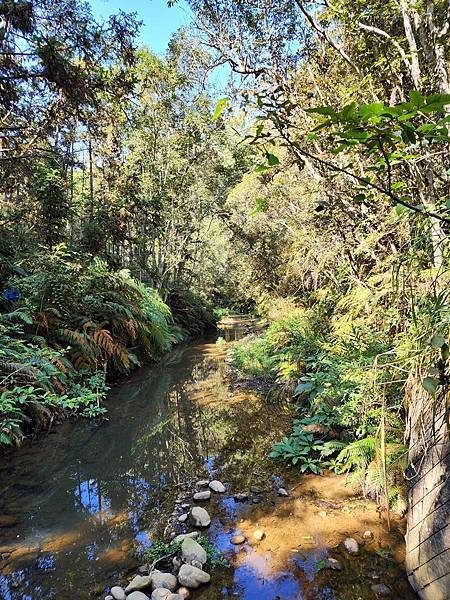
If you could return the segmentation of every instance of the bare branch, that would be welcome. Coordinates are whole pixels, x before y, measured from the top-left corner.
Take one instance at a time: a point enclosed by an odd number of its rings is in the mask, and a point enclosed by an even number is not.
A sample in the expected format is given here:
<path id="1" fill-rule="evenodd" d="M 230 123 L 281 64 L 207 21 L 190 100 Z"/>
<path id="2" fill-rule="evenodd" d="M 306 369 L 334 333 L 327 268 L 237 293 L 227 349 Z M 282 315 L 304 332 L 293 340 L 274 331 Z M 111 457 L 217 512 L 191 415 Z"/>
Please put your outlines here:
<path id="1" fill-rule="evenodd" d="M 341 45 L 338 44 L 331 36 L 328 31 L 321 26 L 313 15 L 307 11 L 303 4 L 302 0 L 295 0 L 298 7 L 309 23 L 312 28 L 317 32 L 319 36 L 323 39 L 336 51 L 337 51 L 347 64 L 359 75 L 361 75 L 361 72 L 359 68 L 350 58 Z"/>

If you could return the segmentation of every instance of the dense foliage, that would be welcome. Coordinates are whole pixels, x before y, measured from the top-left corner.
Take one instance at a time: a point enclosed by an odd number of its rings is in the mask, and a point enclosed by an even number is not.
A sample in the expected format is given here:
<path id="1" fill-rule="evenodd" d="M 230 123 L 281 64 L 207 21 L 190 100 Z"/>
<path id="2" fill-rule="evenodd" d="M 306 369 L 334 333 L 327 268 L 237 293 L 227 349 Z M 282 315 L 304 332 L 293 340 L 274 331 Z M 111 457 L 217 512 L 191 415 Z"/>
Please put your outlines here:
<path id="1" fill-rule="evenodd" d="M 267 376 L 299 400 L 299 416 L 294 423 L 292 435 L 275 446 L 273 454 L 312 472 L 327 466 L 342 471 L 352 470 L 365 490 L 400 503 L 405 458 L 404 435 L 407 406 L 426 390 L 429 404 L 445 404 L 448 382 L 449 334 L 448 304 L 449 144 L 449 46 L 444 42 L 450 27 L 447 2 L 399 1 L 253 2 L 191 0 L 197 15 L 198 32 L 214 52 L 217 61 L 225 61 L 243 86 L 230 88 L 227 98 L 217 105 L 218 119 L 233 119 L 238 105 L 245 114 L 242 139 L 260 154 L 259 164 L 236 185 L 227 198 L 229 237 L 225 258 L 235 276 L 235 291 L 243 298 L 255 301 L 263 310 L 275 306 L 267 332 L 261 338 L 245 340 L 234 349 L 234 367 L 244 376 Z"/>
<path id="2" fill-rule="evenodd" d="M 101 404 L 108 382 L 167 351 L 173 343 L 191 335 L 199 335 L 216 323 L 202 286 L 206 273 L 197 267 L 207 249 L 206 231 L 221 209 L 225 190 L 237 179 L 247 159 L 244 150 L 227 140 L 224 126 L 211 120 L 214 108 L 205 85 L 212 58 L 182 31 L 175 37 L 163 58 L 134 45 L 139 24 L 133 15 L 118 14 L 105 23 L 96 22 L 87 3 L 77 0 L 53 3 L 43 0 L 1 3 L 1 125 L 0 302 L 1 320 L 0 367 L 0 444 L 18 443 L 25 433 L 48 428 L 53 420 L 76 410 L 89 417 L 103 412 Z"/>
<path id="3" fill-rule="evenodd" d="M 0 2 L 5 27 L 1 34 L 2 157 L 0 162 L 1 210 L 0 413 L 3 443 L 17 442 L 37 413 L 48 424 L 54 414 L 48 407 L 98 414 L 106 380 L 162 353 L 185 334 L 201 335 L 224 307 L 256 308 L 268 322 L 267 330 L 234 346 L 234 367 L 242 376 L 263 378 L 299 403 L 292 433 L 274 447 L 273 453 L 306 471 L 318 472 L 325 467 L 353 474 L 365 491 L 401 505 L 405 449 L 403 445 L 407 405 L 425 390 L 431 405 L 447 398 L 449 367 L 449 295 L 450 141 L 449 12 L 445 0 L 329 0 L 322 2 L 295 0 L 190 0 L 196 27 L 175 34 L 164 57 L 135 46 L 136 20 L 120 14 L 107 24 L 96 23 L 85 4 L 76 0 L 56 2 Z M 215 66 L 233 71 L 225 97 L 218 99 L 207 77 Z"/>

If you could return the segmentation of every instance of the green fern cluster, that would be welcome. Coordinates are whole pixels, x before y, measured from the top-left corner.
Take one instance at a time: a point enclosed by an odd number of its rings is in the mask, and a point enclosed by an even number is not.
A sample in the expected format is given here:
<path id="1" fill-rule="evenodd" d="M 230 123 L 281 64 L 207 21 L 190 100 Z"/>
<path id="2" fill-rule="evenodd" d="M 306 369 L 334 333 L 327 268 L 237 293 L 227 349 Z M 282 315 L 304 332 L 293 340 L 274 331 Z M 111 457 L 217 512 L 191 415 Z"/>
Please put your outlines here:
<path id="1" fill-rule="evenodd" d="M 100 403 L 107 389 L 105 382 L 106 376 L 129 371 L 144 359 L 154 359 L 167 350 L 177 338 L 169 308 L 162 300 L 156 291 L 133 279 L 128 271 L 111 271 L 104 261 L 70 252 L 63 244 L 50 251 L 44 250 L 32 257 L 28 255 L 21 269 L 9 270 L 9 278 L 3 281 L 3 289 L 13 289 L 18 296 L 13 302 L 3 299 L 0 306 L 0 444 L 17 444 L 29 430 L 36 429 L 33 422 L 36 411 L 65 412 L 78 412 L 85 416 L 96 416 L 104 411 Z"/>
<path id="2" fill-rule="evenodd" d="M 103 368 L 111 372 L 126 372 L 140 363 L 140 358 L 155 358 L 170 347 L 172 340 L 170 309 L 165 305 L 156 292 L 133 279 L 127 271 L 111 271 L 104 260 L 96 259 L 88 262 L 85 258 L 68 251 L 65 246 L 57 246 L 52 253 L 44 252 L 28 263 L 32 274 L 15 280 L 13 284 L 21 293 L 26 307 L 32 316 L 35 327 L 34 337 L 41 337 L 53 348 L 66 351 L 68 358 L 77 370 Z"/>
<path id="3" fill-rule="evenodd" d="M 303 471 L 320 472 L 324 467 L 345 474 L 367 494 L 379 500 L 388 494 L 392 504 L 399 508 L 404 504 L 405 447 L 401 444 L 404 412 L 402 404 L 404 389 L 401 371 L 392 355 L 392 333 L 397 318 L 384 303 L 388 304 L 389 295 L 385 278 L 378 278 L 370 282 L 377 292 L 355 286 L 334 300 L 334 306 L 320 300 L 308 308 L 291 308 L 289 313 L 277 317 L 262 336 L 245 339 L 235 343 L 233 350 L 233 365 L 241 375 L 269 376 L 294 393 L 300 418 L 295 418 L 292 433 L 274 445 L 271 456 L 285 460 Z M 386 330 L 379 328 L 384 315 Z M 380 433 L 381 423 L 385 429 L 383 440 Z M 367 310 L 372 313 L 365 319 Z"/>

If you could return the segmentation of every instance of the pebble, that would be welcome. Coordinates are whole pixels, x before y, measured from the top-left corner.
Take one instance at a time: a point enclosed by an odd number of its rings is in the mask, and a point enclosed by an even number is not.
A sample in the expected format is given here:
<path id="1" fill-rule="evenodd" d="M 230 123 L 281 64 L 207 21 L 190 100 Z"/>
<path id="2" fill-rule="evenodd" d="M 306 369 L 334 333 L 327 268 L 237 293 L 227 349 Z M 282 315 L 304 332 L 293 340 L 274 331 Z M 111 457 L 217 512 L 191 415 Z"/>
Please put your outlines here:
<path id="1" fill-rule="evenodd" d="M 265 537 L 265 532 L 261 530 L 255 530 L 253 534 L 253 537 L 258 541 L 262 541 Z"/>
<path id="2" fill-rule="evenodd" d="M 285 488 L 280 487 L 277 491 L 277 493 L 279 496 L 286 497 L 289 495 Z"/>
<path id="3" fill-rule="evenodd" d="M 140 591 L 134 591 L 129 595 L 127 596 L 127 600 L 150 600 L 148 596 L 142 592 Z"/>
<path id="4" fill-rule="evenodd" d="M 372 540 L 374 536 L 372 532 L 373 531 L 367 530 L 363 532 L 363 538 L 366 540 Z"/>
<path id="5" fill-rule="evenodd" d="M 227 490 L 225 490 L 225 487 L 220 481 L 216 480 L 214 480 L 209 483 L 209 487 L 213 492 L 218 493 L 223 493 Z"/>
<path id="6" fill-rule="evenodd" d="M 349 554 L 352 555 L 358 555 L 359 553 L 359 545 L 357 541 L 353 538 L 346 538 L 343 543 L 344 547 Z"/>
<path id="7" fill-rule="evenodd" d="M 342 571 L 343 568 L 341 563 L 337 560 L 333 558 L 327 558 L 325 561 L 324 568 L 326 568 L 338 571 Z"/>
<path id="8" fill-rule="evenodd" d="M 187 521 L 189 515 L 186 512 L 178 517 L 178 521 L 181 523 L 183 523 Z"/>
<path id="9" fill-rule="evenodd" d="M 133 579 L 128 585 L 125 589 L 125 594 L 129 594 L 134 591 L 139 591 L 148 588 L 151 584 L 152 580 L 152 576 L 146 576 L 136 575 Z"/>
<path id="10" fill-rule="evenodd" d="M 111 588 L 110 593 L 114 600 L 125 600 L 125 592 L 122 587 L 118 586 L 115 586 Z"/>
<path id="11" fill-rule="evenodd" d="M 211 519 L 208 513 L 204 508 L 200 507 L 193 507 L 190 512 L 190 519 L 193 525 L 199 527 L 207 527 L 211 524 Z"/>
<path id="12" fill-rule="evenodd" d="M 183 503 L 182 505 L 181 503 L 181 508 L 185 510 L 190 508 L 190 504 L 188 503 Z"/>
<path id="13" fill-rule="evenodd" d="M 253 498 L 252 501 L 252 503 L 257 504 L 261 501 L 260 500 L 259 498 Z"/>
<path id="14" fill-rule="evenodd" d="M 112 596 L 108 595 L 109 596 L 105 596 L 104 600 L 114 600 L 114 598 Z"/>
<path id="15" fill-rule="evenodd" d="M 177 579 L 174 575 L 170 573 L 166 573 L 156 570 L 151 574 L 151 580 L 152 588 L 162 588 L 167 589 L 171 592 L 175 591 L 177 584 Z"/>
<path id="16" fill-rule="evenodd" d="M 181 549 L 182 557 L 184 561 L 189 563 L 194 564 L 194 561 L 199 562 L 201 566 L 207 562 L 207 554 L 203 547 L 197 542 L 191 538 L 187 538 L 182 542 Z"/>
<path id="17" fill-rule="evenodd" d="M 376 595 L 385 597 L 390 595 L 391 594 L 391 590 L 389 587 L 382 583 L 378 584 L 372 584 L 371 589 Z"/>
<path id="18" fill-rule="evenodd" d="M 234 500 L 237 502 L 244 502 L 248 500 L 248 494 L 242 493 L 238 493 L 234 495 Z"/>
<path id="19" fill-rule="evenodd" d="M 246 537 L 243 535 L 235 535 L 230 540 L 232 544 L 237 545 L 244 543 L 246 541 Z"/>
<path id="20" fill-rule="evenodd" d="M 201 570 L 203 569 L 203 563 L 197 560 L 192 560 L 190 564 L 194 567 L 195 567 Z"/>
<path id="21" fill-rule="evenodd" d="M 326 518 L 328 515 L 326 511 L 321 511 L 317 514 L 322 518 Z"/>
<path id="22" fill-rule="evenodd" d="M 163 588 L 157 588 L 152 592 L 151 599 L 152 600 L 169 600 L 170 596 L 172 596 L 172 594 L 170 590 Z"/>
<path id="23" fill-rule="evenodd" d="M 198 537 L 199 536 L 199 532 L 198 531 L 194 531 L 189 533 L 184 534 L 180 534 L 175 537 L 173 541 L 175 543 L 182 543 L 184 539 L 189 538 L 194 539 Z"/>
<path id="24" fill-rule="evenodd" d="M 188 588 L 184 587 L 180 587 L 177 591 L 177 594 L 184 600 L 189 600 L 191 596 L 191 594 Z"/>
<path id="25" fill-rule="evenodd" d="M 195 493 L 193 497 L 194 501 L 198 502 L 199 501 L 206 501 L 210 499 L 211 497 L 211 491 L 207 490 L 203 491 Z"/>
<path id="26" fill-rule="evenodd" d="M 203 479 L 205 480 L 200 480 L 196 482 L 195 486 L 199 488 L 203 487 L 207 487 L 209 484 L 209 480 Z"/>

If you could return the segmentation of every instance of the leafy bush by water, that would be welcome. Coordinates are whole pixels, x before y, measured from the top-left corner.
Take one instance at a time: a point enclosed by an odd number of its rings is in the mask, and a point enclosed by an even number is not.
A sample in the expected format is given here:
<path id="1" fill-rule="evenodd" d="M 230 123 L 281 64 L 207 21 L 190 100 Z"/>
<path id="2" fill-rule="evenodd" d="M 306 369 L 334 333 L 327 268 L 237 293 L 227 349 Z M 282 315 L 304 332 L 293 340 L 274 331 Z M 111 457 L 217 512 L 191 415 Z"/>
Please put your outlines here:
<path id="1" fill-rule="evenodd" d="M 63 244 L 50 251 L 46 250 L 26 258 L 20 270 L 8 269 L 12 275 L 5 282 L 0 317 L 0 444 L 18 444 L 28 430 L 45 429 L 55 414 L 79 413 L 91 417 L 104 413 L 101 402 L 107 390 L 106 377 L 126 373 L 146 359 L 155 359 L 170 348 L 172 343 L 179 338 L 174 328 L 170 309 L 162 300 L 156 291 L 133 279 L 127 271 L 112 271 L 104 261 L 69 251 Z"/>
<path id="2" fill-rule="evenodd" d="M 272 322 L 262 336 L 237 342 L 233 349 L 233 365 L 239 375 L 267 376 L 293 390 L 299 416 L 294 420 L 292 433 L 274 446 L 270 457 L 280 458 L 297 467 L 303 472 L 320 473 L 325 467 L 339 473 L 352 472 L 351 480 L 361 485 L 365 493 L 380 498 L 388 486 L 391 501 L 401 507 L 404 483 L 405 449 L 402 443 L 402 420 L 401 383 L 384 386 L 384 396 L 377 394 L 380 383 L 392 378 L 388 360 L 383 361 L 382 357 L 389 354 L 391 339 L 363 322 L 342 327 L 342 303 L 328 319 L 329 307 L 319 303 L 309 309 L 297 308 Z M 385 469 L 382 461 L 381 430 L 382 426 L 384 430 Z"/>

